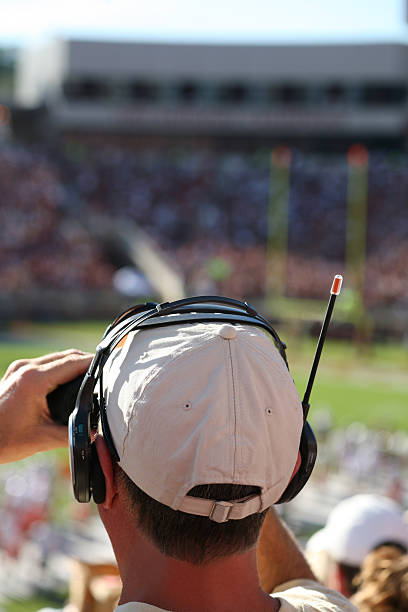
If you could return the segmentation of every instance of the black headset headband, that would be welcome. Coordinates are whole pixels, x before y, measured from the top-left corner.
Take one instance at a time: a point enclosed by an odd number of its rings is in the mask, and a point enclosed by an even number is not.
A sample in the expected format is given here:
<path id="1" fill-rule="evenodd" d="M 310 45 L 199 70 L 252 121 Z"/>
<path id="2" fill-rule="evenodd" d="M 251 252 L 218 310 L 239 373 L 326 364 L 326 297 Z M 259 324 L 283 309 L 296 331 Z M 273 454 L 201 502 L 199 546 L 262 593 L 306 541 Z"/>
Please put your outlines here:
<path id="1" fill-rule="evenodd" d="M 131 331 L 139 328 L 186 323 L 221 321 L 235 323 L 241 323 L 255 325 L 262 327 L 271 334 L 278 349 L 287 366 L 286 351 L 286 346 L 280 339 L 277 333 L 264 317 L 258 314 L 256 310 L 245 302 L 218 296 L 199 296 L 171 302 L 167 302 L 160 304 L 148 303 L 142 306 L 138 305 L 123 312 L 107 329 L 97 348 L 97 352 L 111 350 L 125 336 Z M 175 314 L 180 315 L 173 318 Z"/>

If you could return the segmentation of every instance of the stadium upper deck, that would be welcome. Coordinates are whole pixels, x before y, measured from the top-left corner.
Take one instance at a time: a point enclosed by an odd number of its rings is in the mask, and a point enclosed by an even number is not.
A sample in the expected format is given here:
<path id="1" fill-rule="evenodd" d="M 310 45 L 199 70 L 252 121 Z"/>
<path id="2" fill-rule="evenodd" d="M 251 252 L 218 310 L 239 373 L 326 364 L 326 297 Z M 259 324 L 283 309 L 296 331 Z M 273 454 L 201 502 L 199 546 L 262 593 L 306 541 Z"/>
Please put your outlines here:
<path id="1" fill-rule="evenodd" d="M 30 108 L 46 105 L 55 126 L 61 131 L 145 135 L 207 135 L 280 139 L 338 139 L 401 143 L 405 141 L 408 112 L 408 45 L 397 43 L 266 45 L 227 45 L 135 43 L 60 39 L 51 41 L 42 47 L 24 49 L 18 62 L 15 97 L 17 105 Z"/>

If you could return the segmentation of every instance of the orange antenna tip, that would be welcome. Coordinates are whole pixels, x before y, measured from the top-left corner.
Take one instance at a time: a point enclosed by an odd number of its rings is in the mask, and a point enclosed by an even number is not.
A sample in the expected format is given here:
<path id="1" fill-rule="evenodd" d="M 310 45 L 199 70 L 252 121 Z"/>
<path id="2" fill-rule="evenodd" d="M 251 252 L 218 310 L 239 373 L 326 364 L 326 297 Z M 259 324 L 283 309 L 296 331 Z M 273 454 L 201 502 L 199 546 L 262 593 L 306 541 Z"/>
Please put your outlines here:
<path id="1" fill-rule="evenodd" d="M 342 275 L 336 275 L 333 280 L 333 281 L 330 293 L 333 295 L 339 295 L 341 290 L 343 279 Z"/>

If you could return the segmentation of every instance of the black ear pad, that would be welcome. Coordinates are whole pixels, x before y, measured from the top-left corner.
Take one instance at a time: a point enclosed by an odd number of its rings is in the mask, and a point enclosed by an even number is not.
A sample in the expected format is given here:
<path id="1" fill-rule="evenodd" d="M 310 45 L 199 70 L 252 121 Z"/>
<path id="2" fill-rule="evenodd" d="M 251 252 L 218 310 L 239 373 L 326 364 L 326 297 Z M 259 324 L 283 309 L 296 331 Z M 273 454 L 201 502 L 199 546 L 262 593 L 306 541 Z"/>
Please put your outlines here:
<path id="1" fill-rule="evenodd" d="M 301 457 L 301 464 L 298 471 L 292 479 L 278 501 L 276 503 L 278 504 L 287 502 L 291 500 L 300 492 L 307 482 L 313 470 L 317 455 L 317 442 L 313 431 L 307 420 L 304 424 L 301 436 L 299 449 Z"/>
<path id="2" fill-rule="evenodd" d="M 91 492 L 90 483 L 91 461 L 91 451 L 88 439 L 88 425 L 87 423 L 88 415 L 84 416 L 83 414 L 78 415 L 78 408 L 69 416 L 69 450 L 71 477 L 74 495 L 78 502 L 89 502 Z"/>
<path id="3" fill-rule="evenodd" d="M 105 478 L 100 463 L 98 455 L 94 442 L 91 446 L 91 483 L 92 495 L 95 503 L 99 504 L 104 502 L 106 495 L 106 491 Z"/>

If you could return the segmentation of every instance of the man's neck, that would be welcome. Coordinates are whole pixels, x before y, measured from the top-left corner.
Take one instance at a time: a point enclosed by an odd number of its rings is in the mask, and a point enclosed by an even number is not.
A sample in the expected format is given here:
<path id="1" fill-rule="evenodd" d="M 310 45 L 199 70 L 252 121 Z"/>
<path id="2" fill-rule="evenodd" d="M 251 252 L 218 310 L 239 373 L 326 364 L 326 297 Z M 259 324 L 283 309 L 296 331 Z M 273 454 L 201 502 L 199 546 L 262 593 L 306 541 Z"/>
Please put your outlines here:
<path id="1" fill-rule="evenodd" d="M 152 604 L 167 610 L 188 610 L 192 612 L 233 610 L 237 612 L 250 610 L 254 612 L 278 611 L 281 602 L 264 593 L 259 586 L 256 562 L 256 551 L 252 550 L 244 554 L 226 558 L 204 565 L 198 565 L 176 560 L 162 554 L 138 532 L 136 539 L 132 538 L 130 546 L 129 541 L 116 543 L 115 548 L 123 584 L 123 590 L 119 604 L 136 601 Z"/>

